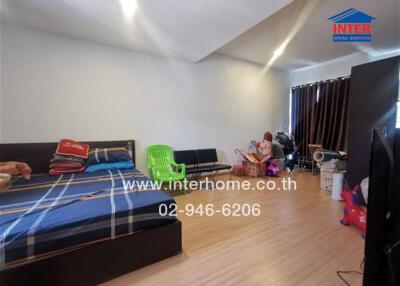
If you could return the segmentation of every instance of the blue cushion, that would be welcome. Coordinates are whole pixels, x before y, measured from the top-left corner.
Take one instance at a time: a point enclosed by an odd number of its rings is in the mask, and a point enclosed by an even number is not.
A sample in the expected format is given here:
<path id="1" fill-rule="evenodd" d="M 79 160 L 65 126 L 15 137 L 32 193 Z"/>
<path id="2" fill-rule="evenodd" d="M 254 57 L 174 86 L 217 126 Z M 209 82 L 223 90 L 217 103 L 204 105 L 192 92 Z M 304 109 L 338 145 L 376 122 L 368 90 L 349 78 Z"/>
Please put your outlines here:
<path id="1" fill-rule="evenodd" d="M 116 170 L 116 169 L 120 170 L 129 169 L 133 169 L 134 166 L 132 162 L 130 161 L 124 161 L 120 162 L 108 163 L 103 163 L 97 164 L 90 166 L 85 169 L 85 172 L 90 173 L 98 171 L 107 170 Z"/>

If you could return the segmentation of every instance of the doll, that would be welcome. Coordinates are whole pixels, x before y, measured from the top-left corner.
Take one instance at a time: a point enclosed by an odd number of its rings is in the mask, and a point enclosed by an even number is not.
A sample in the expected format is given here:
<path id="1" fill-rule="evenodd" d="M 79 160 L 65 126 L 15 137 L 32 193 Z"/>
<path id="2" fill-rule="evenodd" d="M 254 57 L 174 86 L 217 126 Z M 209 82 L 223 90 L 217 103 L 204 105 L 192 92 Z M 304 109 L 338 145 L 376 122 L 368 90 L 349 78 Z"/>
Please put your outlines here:
<path id="1" fill-rule="evenodd" d="M 268 157 L 268 159 L 271 157 L 272 147 L 273 134 L 268 131 L 264 134 L 263 142 L 260 143 L 259 149 L 264 158 Z"/>

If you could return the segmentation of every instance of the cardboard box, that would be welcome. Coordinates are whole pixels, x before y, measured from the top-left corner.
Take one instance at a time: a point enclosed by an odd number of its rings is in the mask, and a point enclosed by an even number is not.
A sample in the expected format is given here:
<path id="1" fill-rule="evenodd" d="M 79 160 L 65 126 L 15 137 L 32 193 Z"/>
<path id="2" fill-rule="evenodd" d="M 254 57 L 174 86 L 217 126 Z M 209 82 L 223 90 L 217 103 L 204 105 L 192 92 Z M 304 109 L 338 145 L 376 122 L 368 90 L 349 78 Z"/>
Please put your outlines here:
<path id="1" fill-rule="evenodd" d="M 243 162 L 244 172 L 246 176 L 257 177 L 261 177 L 266 175 L 266 165 L 267 164 L 263 163 L 256 164 L 245 161 Z"/>

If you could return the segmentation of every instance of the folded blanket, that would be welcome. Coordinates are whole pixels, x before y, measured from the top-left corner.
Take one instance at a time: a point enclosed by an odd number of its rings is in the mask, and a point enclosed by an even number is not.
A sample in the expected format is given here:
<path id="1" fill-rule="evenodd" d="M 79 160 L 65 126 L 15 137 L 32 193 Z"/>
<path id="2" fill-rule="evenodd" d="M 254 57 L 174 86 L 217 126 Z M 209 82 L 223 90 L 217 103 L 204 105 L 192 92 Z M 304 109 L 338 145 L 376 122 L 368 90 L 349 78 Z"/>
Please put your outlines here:
<path id="1" fill-rule="evenodd" d="M 50 161 L 49 170 L 49 175 L 59 175 L 67 173 L 73 173 L 82 172 L 85 168 L 85 160 L 88 156 L 89 149 L 89 145 L 66 139 L 62 139 L 59 143 L 56 151 Z"/>
<path id="2" fill-rule="evenodd" d="M 50 163 L 78 163 L 83 164 L 85 163 L 85 159 L 76 157 L 63 155 L 57 154 L 55 153 L 50 161 Z"/>
<path id="3" fill-rule="evenodd" d="M 71 169 L 79 169 L 85 165 L 77 162 L 57 162 L 55 163 L 51 163 L 49 167 L 51 169 L 66 169 L 64 170 Z"/>
<path id="4" fill-rule="evenodd" d="M 69 168 L 58 167 L 56 168 L 52 168 L 49 170 L 49 174 L 52 175 L 59 175 L 63 174 L 72 173 L 82 172 L 85 168 L 85 167 L 83 164 L 81 167 Z"/>

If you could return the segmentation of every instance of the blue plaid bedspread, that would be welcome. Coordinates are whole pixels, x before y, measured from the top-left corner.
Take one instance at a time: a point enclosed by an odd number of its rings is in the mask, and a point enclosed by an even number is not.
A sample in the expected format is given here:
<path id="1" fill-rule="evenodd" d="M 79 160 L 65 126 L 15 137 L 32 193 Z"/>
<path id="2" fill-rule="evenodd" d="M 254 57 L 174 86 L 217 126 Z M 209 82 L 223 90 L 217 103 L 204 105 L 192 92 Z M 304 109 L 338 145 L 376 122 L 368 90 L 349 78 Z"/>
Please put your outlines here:
<path id="1" fill-rule="evenodd" d="M 123 170 L 103 171 L 89 174 L 85 173 L 63 175 L 55 177 L 44 175 L 33 176 L 29 182 L 19 179 L 14 180 L 10 191 L 0 194 L 0 269 L 12 264 L 21 262 L 62 250 L 72 249 L 97 240 L 106 239 L 113 239 L 119 235 L 129 234 L 136 231 L 173 222 L 177 219 L 173 216 L 159 216 L 159 205 L 164 203 L 168 206 L 175 202 L 170 196 L 159 190 L 152 190 L 149 179 L 138 171 L 134 170 Z M 134 182 L 146 186 L 151 190 L 138 190 L 137 185 L 132 189 L 128 187 Z"/>

